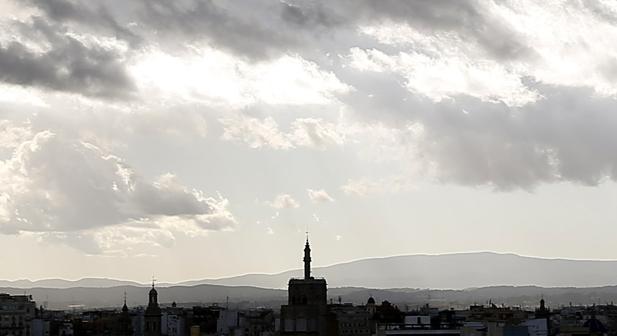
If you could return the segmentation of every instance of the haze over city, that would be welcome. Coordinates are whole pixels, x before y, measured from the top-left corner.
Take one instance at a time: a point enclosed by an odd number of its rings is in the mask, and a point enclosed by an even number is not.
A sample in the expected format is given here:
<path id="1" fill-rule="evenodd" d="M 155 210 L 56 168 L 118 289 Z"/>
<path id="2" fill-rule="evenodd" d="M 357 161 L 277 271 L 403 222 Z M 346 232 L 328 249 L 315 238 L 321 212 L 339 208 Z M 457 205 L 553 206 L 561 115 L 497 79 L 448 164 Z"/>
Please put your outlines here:
<path id="1" fill-rule="evenodd" d="M 140 0 L 136 1 L 0 0 L 0 38 L 0 245 L 3 249 L 2 280 L 101 277 L 148 283 L 153 275 L 164 284 L 253 273 L 276 273 L 300 268 L 301 250 L 308 230 L 313 248 L 313 266 L 324 266 L 372 257 L 488 251 L 538 257 L 586 260 L 617 260 L 614 241 L 617 234 L 617 80 L 617 5 L 610 1 L 486 1 L 347 1 L 184 1 Z"/>

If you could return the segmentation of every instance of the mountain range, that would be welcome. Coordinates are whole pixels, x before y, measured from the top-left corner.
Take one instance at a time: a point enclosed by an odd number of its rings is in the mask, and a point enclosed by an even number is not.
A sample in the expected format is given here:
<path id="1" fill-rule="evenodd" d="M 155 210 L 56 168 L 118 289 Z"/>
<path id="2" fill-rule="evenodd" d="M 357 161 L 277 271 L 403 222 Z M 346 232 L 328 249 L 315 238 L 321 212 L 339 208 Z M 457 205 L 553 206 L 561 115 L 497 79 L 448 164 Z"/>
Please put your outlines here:
<path id="1" fill-rule="evenodd" d="M 373 296 L 379 301 L 386 300 L 407 308 L 427 303 L 440 307 L 464 307 L 471 304 L 488 302 L 529 307 L 536 305 L 540 297 L 544 296 L 551 305 L 607 303 L 617 299 L 617 261 L 604 261 L 537 258 L 487 252 L 435 255 L 413 255 L 366 259 L 313 269 L 313 275 L 328 279 L 328 295 L 331 300 L 357 303 L 364 303 L 368 297 Z M 289 278 L 302 276 L 302 270 L 298 269 L 274 274 L 252 274 L 216 279 L 204 279 L 173 284 L 163 283 L 158 284 L 160 301 L 165 304 L 176 302 L 185 306 L 209 304 L 231 304 L 237 307 L 278 307 L 286 301 L 286 286 Z M 119 307 L 125 292 L 130 306 L 142 306 L 146 303 L 149 284 L 144 284 L 132 281 L 101 278 L 86 278 L 78 280 L 50 279 L 33 281 L 29 280 L 0 281 L 0 293 L 19 294 L 31 294 L 37 303 L 56 309 L 107 307 Z"/>
<path id="2" fill-rule="evenodd" d="M 609 286 L 617 283 L 617 261 L 555 259 L 551 259 L 488 252 L 433 255 L 411 255 L 365 259 L 323 267 L 313 268 L 313 275 L 327 279 L 329 287 L 402 288 L 460 289 L 492 286 L 505 286 L 582 287 Z M 157 286 L 192 286 L 205 284 L 231 286 L 253 286 L 263 288 L 284 289 L 290 277 L 302 277 L 302 269 L 297 269 L 274 274 L 251 274 L 215 279 L 206 279 L 187 281 L 174 284 L 162 283 Z M 76 281 L 57 279 L 4 281 L 0 280 L 0 287 L 23 288 L 33 288 L 40 287 L 51 288 L 137 286 L 148 286 L 137 282 L 99 278 L 85 278 Z"/>

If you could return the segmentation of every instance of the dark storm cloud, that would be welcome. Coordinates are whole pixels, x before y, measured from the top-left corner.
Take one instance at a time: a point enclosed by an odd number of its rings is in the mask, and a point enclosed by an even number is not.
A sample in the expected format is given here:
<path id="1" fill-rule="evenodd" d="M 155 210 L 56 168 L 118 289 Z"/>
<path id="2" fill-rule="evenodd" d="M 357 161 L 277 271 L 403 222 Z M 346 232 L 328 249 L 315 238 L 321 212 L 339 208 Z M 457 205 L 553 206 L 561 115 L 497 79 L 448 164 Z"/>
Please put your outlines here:
<path id="1" fill-rule="evenodd" d="M 26 35 L 45 41 L 50 45 L 50 49 L 43 52 L 33 50 L 18 40 L 0 44 L 0 79 L 5 82 L 18 85 L 38 87 L 81 94 L 87 96 L 110 98 L 125 98 L 129 97 L 134 86 L 123 63 L 123 55 L 116 51 L 93 43 L 87 44 L 63 32 L 62 28 L 41 19 L 36 19 L 30 24 L 23 24 L 22 29 Z"/>

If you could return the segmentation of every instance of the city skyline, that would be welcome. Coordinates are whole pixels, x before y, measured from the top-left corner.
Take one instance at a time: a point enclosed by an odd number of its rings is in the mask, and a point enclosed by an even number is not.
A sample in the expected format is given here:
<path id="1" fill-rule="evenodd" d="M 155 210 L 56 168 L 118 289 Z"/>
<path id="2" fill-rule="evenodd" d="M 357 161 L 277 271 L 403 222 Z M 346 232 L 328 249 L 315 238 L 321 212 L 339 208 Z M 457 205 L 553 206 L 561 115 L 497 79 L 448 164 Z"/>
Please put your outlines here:
<path id="1" fill-rule="evenodd" d="M 153 273 L 163 283 L 255 273 L 275 273 L 298 268 L 297 248 L 310 230 L 315 267 L 377 257 L 486 251 L 549 258 L 616 260 L 617 205 L 617 5 L 609 1 L 455 0 L 451 1 L 345 0 L 173 1 L 0 0 L 0 83 L 0 245 L 12 254 L 2 260 L 3 280 L 102 277 L 148 282 Z"/>

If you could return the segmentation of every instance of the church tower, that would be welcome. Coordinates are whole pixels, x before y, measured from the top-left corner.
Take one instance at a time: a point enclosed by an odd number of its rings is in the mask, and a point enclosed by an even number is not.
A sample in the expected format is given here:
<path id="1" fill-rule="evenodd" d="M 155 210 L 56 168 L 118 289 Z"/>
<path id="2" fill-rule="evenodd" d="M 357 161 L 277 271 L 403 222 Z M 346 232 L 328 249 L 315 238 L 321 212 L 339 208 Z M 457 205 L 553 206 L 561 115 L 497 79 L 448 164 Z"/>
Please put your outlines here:
<path id="1" fill-rule="evenodd" d="M 307 238 L 304 250 L 304 257 L 303 262 L 304 260 L 304 279 L 307 280 L 311 279 L 311 251 L 309 242 L 308 237 Z"/>
<path id="2" fill-rule="evenodd" d="M 118 331 L 116 334 L 120 336 L 128 336 L 133 335 L 132 321 L 126 300 L 126 291 L 124 297 L 124 302 L 118 322 Z"/>
<path id="3" fill-rule="evenodd" d="M 327 287 L 326 280 L 322 278 L 316 278 L 311 275 L 311 249 L 308 236 L 304 248 L 304 277 L 299 279 L 293 278 L 289 280 L 288 289 L 288 304 L 281 307 L 281 335 L 314 335 L 312 336 L 330 335 L 329 331 L 327 300 Z"/>
<path id="4" fill-rule="evenodd" d="M 158 294 L 154 286 L 154 282 L 153 280 L 152 287 L 149 293 L 149 302 L 144 315 L 145 326 L 144 327 L 144 336 L 161 336 L 161 310 L 158 304 Z"/>

